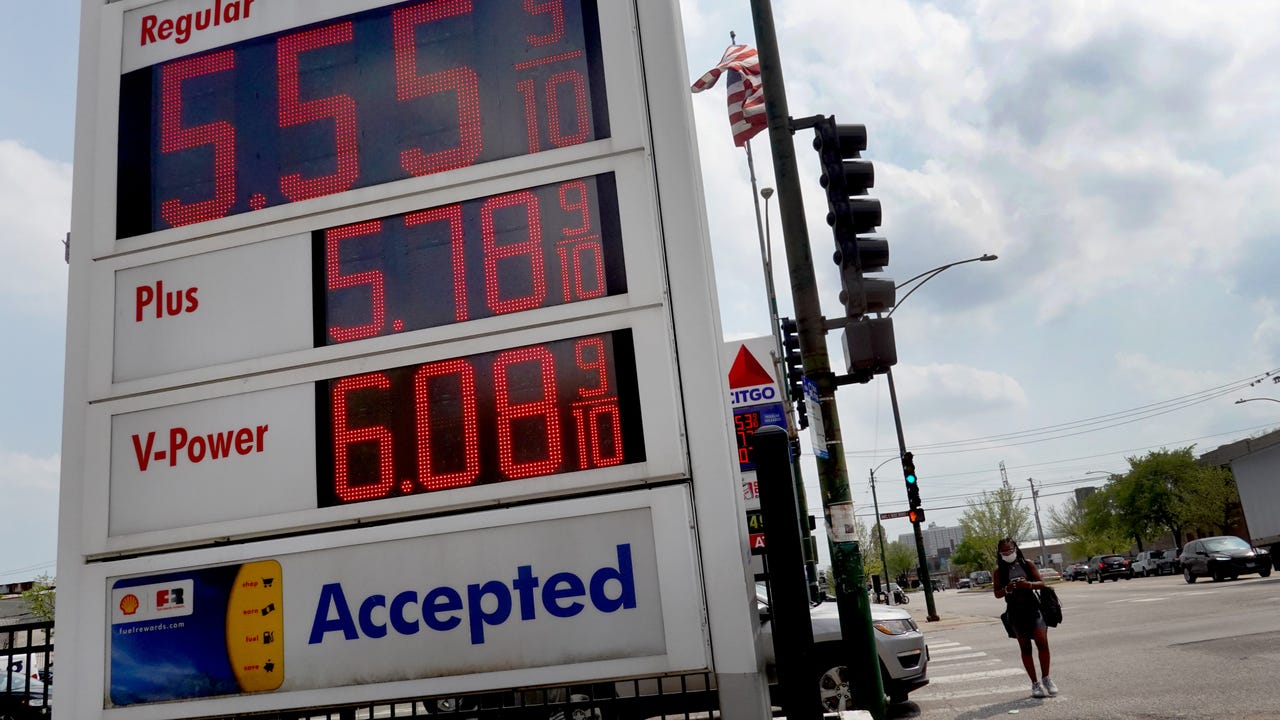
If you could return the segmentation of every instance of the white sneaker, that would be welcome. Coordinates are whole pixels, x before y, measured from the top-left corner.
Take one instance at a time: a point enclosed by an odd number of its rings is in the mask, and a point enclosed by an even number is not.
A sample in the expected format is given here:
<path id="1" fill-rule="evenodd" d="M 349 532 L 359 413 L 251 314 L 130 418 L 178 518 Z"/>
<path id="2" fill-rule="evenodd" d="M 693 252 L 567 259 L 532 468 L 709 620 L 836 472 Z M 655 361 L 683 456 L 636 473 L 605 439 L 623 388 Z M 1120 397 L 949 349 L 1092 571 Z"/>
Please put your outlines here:
<path id="1" fill-rule="evenodd" d="M 1048 676 L 1045 676 L 1042 680 L 1043 689 L 1051 696 L 1056 696 L 1059 692 L 1058 688 Z"/>
<path id="2" fill-rule="evenodd" d="M 1032 698 L 1044 698 L 1047 696 L 1045 691 L 1040 682 L 1034 682 L 1032 688 Z"/>

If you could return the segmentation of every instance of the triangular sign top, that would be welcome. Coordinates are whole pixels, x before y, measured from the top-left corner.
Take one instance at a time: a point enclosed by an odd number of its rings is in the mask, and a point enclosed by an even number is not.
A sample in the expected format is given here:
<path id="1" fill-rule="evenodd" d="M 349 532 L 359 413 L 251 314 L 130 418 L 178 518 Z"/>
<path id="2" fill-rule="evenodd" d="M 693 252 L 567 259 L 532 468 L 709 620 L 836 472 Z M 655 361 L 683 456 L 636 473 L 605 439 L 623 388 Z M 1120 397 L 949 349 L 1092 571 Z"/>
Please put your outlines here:
<path id="1" fill-rule="evenodd" d="M 757 360 L 745 345 L 741 345 L 737 355 L 728 374 L 730 388 L 733 389 L 773 384 L 774 379 Z"/>

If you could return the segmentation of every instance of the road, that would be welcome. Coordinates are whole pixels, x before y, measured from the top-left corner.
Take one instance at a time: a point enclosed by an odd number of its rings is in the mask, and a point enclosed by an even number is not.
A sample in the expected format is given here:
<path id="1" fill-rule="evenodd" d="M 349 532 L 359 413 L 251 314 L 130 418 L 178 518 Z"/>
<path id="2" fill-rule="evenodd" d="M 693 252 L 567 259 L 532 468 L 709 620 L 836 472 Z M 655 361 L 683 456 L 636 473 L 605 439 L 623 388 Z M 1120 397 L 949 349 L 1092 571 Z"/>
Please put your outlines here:
<path id="1" fill-rule="evenodd" d="M 1218 583 L 1202 580 L 1190 586 L 1178 575 L 1101 583 L 1065 582 L 1054 585 L 1064 606 L 1064 624 L 1050 630 L 1051 675 L 1062 692 L 1056 698 L 1032 699 L 1015 640 L 1006 637 L 998 618 L 1004 604 L 988 591 L 935 592 L 941 622 L 923 623 L 923 597 L 915 592 L 908 606 L 926 634 L 930 652 L 930 685 L 912 694 L 910 703 L 893 707 L 891 717 L 927 720 L 975 720 L 1015 715 L 1019 718 L 1234 720 L 1280 719 L 1280 696 L 1274 679 L 1280 675 L 1280 578 L 1249 577 Z"/>

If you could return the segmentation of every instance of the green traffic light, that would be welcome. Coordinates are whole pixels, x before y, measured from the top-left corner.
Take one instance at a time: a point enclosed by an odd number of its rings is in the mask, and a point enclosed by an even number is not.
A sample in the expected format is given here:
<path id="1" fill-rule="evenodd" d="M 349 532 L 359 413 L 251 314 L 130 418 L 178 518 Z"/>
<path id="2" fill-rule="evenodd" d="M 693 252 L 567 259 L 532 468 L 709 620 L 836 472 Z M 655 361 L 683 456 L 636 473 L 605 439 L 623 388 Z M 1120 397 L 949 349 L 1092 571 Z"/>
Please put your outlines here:
<path id="1" fill-rule="evenodd" d="M 917 479 L 914 473 L 906 475 L 906 482 L 910 484 L 916 484 Z"/>

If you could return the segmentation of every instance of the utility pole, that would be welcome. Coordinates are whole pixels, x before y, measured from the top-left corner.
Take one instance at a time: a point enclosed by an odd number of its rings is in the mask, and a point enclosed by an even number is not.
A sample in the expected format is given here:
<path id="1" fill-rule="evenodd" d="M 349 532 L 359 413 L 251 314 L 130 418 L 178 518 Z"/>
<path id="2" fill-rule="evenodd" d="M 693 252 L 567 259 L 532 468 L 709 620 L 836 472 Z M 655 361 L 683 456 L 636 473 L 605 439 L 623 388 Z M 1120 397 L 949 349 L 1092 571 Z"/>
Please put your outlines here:
<path id="1" fill-rule="evenodd" d="M 1033 478 L 1028 478 L 1028 482 L 1031 487 L 1034 513 L 1037 529 L 1040 548 L 1040 558 L 1037 567 L 1046 567 L 1046 549 L 1038 505 L 1038 490 L 1035 485 Z"/>
<path id="2" fill-rule="evenodd" d="M 801 191 L 785 87 L 770 0 L 750 0 L 756 38 L 785 247 L 805 376 L 817 385 L 818 412 L 812 420 L 822 431 L 827 447 L 814 447 L 828 535 L 841 629 L 858 707 L 870 711 L 876 720 L 884 720 L 887 712 L 865 581 L 861 551 L 855 531 L 856 519 L 844 461 L 844 453 L 835 398 L 836 383 L 830 365 L 825 336 L 826 331 L 817 289 Z"/>
<path id="3" fill-rule="evenodd" d="M 884 530 L 878 507 L 878 500 L 876 491 L 875 476 L 875 469 L 870 469 L 870 483 L 873 499 L 873 506 L 876 518 L 876 526 L 879 538 L 879 552 L 882 565 L 882 570 L 886 583 L 888 582 L 888 571 Z M 893 594 L 886 591 L 886 597 L 889 605 L 893 605 Z"/>

